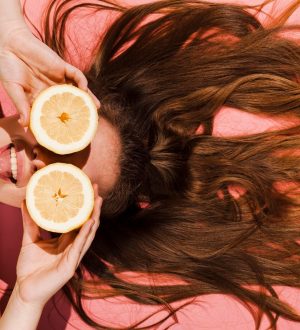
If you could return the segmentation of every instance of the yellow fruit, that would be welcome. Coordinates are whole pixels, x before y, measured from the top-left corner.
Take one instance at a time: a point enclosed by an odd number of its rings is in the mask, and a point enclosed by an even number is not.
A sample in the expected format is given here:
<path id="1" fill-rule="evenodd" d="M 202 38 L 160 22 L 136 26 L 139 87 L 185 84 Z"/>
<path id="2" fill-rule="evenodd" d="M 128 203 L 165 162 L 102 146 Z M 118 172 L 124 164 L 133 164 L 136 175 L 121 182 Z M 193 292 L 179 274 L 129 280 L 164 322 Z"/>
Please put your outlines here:
<path id="1" fill-rule="evenodd" d="M 76 87 L 65 84 L 63 85 L 56 85 L 48 88 L 41 93 L 36 99 L 33 104 L 30 115 L 30 128 L 39 144 L 52 151 L 58 154 L 67 154 L 79 151 L 87 147 L 92 140 L 96 132 L 98 124 L 98 115 L 96 106 L 89 94 Z"/>
<path id="2" fill-rule="evenodd" d="M 59 163 L 54 163 L 43 168 L 34 173 L 30 179 L 26 189 L 26 203 L 28 211 L 34 221 L 43 229 L 53 232 L 64 233 L 82 226 L 89 218 L 92 212 L 94 204 L 94 194 L 93 187 L 88 177 L 83 171 L 71 164 Z"/>

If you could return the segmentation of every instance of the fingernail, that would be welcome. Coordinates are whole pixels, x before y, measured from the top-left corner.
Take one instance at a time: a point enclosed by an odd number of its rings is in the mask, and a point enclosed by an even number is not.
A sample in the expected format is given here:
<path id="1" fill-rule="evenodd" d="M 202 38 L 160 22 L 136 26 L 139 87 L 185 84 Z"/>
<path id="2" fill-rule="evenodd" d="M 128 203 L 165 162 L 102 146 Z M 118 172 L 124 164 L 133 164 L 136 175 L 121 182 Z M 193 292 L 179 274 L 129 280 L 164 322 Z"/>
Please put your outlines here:
<path id="1" fill-rule="evenodd" d="M 91 227 L 94 221 L 92 218 L 90 219 L 86 222 L 86 225 L 90 227 L 90 225 Z"/>
<path id="2" fill-rule="evenodd" d="M 24 117 L 20 115 L 19 120 L 18 118 L 18 123 L 23 126 L 24 124 Z"/>
<path id="3" fill-rule="evenodd" d="M 21 114 L 19 120 L 18 121 L 20 125 L 25 126 L 26 125 L 25 116 Z"/>

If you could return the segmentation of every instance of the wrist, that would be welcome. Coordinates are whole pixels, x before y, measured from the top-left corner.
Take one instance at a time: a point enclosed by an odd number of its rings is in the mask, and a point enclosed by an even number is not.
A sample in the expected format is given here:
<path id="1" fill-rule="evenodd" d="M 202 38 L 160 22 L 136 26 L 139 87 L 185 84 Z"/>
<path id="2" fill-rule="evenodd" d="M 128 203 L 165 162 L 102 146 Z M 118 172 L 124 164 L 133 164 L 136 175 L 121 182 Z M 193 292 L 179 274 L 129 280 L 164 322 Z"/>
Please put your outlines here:
<path id="1" fill-rule="evenodd" d="M 16 305 L 25 310 L 30 311 L 41 312 L 43 309 L 46 302 L 40 301 L 31 301 L 25 297 L 24 296 L 21 292 L 19 287 L 18 283 L 16 283 L 14 289 L 13 289 L 11 297 L 14 301 Z"/>
<path id="2" fill-rule="evenodd" d="M 24 300 L 20 294 L 18 285 L 16 284 L 12 293 L 9 300 L 5 310 L 0 320 L 0 330 L 7 330 L 16 329 L 29 330 L 36 329 L 41 315 L 43 310 L 44 304 L 34 303 Z"/>
<path id="3" fill-rule="evenodd" d="M 11 46 L 14 44 L 16 39 L 21 34 L 28 33 L 32 34 L 30 30 L 24 21 L 25 20 L 13 19 L 7 19 L 0 21 L 0 49 L 6 48 Z M 1 31 L 5 31 L 5 33 L 1 33 Z"/>
<path id="4" fill-rule="evenodd" d="M 0 14 L 0 24 L 4 23 L 8 21 L 12 22 L 19 22 L 24 21 L 21 3 L 21 0 L 9 0 L 11 1 L 4 0 L 0 0 L 0 6 L 1 12 L 4 14 Z"/>

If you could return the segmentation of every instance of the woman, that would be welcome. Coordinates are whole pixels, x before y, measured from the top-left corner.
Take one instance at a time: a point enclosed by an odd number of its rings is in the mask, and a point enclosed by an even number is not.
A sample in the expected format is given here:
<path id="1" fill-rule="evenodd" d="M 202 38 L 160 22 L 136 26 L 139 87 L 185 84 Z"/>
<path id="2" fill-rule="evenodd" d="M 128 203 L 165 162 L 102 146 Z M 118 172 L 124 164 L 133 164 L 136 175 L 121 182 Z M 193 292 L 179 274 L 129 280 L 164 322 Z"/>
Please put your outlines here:
<path id="1" fill-rule="evenodd" d="M 16 269 L 17 279 L 4 313 L 0 319 L 0 330 L 23 329 L 32 330 L 36 328 L 43 309 L 48 300 L 72 277 L 80 261 L 90 245 L 94 237 L 99 224 L 99 219 L 101 200 L 98 194 L 98 186 L 94 184 L 95 200 L 95 206 L 91 219 L 83 226 L 78 234 L 72 232 L 53 239 L 45 239 L 37 226 L 30 217 L 24 202 L 22 206 L 23 222 L 24 229 L 21 249 Z M 34 161 L 36 169 L 44 165 L 35 156 L 31 166 L 26 160 L 28 153 L 32 154 L 33 146 L 28 147 L 28 141 L 35 141 L 31 134 L 23 129 L 17 121 L 17 117 L 0 119 L 0 169 L 1 187 L 8 187 L 9 178 L 12 142 L 19 154 L 17 158 L 19 167 L 18 180 L 18 185 L 23 188 L 27 180 Z M 11 70 L 8 78 L 4 60 L 9 59 L 10 50 L 6 48 L 4 36 L 0 34 L 1 80 L 16 101 L 24 112 L 23 119 L 26 123 L 28 112 L 27 106 L 28 100 L 19 85 L 6 79 L 14 79 Z M 83 75 L 78 70 L 63 62 L 57 55 L 53 54 L 43 45 L 32 38 L 33 45 L 47 53 L 49 57 L 56 58 L 58 62 L 52 62 L 57 70 L 55 71 L 58 76 L 61 71 L 66 72 L 66 76 L 75 78 L 83 89 L 87 83 Z M 17 18 L 15 22 L 19 22 L 20 24 L 13 23 L 14 14 L 18 14 L 18 3 L 12 1 L 6 6 L 8 15 L 0 20 L 0 30 L 9 32 L 9 29 L 19 29 L 23 19 Z M 11 201 L 19 206 L 24 198 L 24 187 L 21 194 L 9 191 L 8 194 Z M 10 57 L 15 70 L 23 67 L 23 73 L 26 73 L 25 63 L 16 58 Z M 28 71 L 23 77 L 29 78 L 34 76 Z M 31 93 L 38 92 L 35 86 L 32 86 Z M 20 70 L 16 70 L 15 74 L 21 74 Z M 41 63 L 36 63 L 41 70 Z M 51 78 L 58 80 L 59 76 Z M 5 202 L 5 197 L 0 199 Z M 39 76 L 41 85 L 41 76 Z"/>
<path id="2" fill-rule="evenodd" d="M 94 64 L 88 74 L 90 88 L 101 101 L 101 113 L 115 127 L 124 122 L 126 134 L 121 136 L 121 143 L 126 135 L 140 153 L 131 171 L 131 181 L 123 184 L 125 177 L 121 168 L 119 180 L 104 202 L 101 219 L 103 225 L 82 264 L 92 278 L 82 282 L 83 273 L 69 283 L 75 295 L 68 294 L 82 318 L 94 328 L 100 323 L 105 327 L 171 326 L 176 310 L 185 310 L 194 299 L 198 303 L 203 295 L 220 293 L 234 295 L 248 308 L 255 318 L 257 329 L 260 325 L 262 316 L 267 316 L 273 329 L 279 316 L 294 321 L 300 321 L 299 311 L 290 307 L 278 293 L 280 285 L 299 288 L 299 268 L 298 175 L 300 166 L 297 151 L 299 143 L 299 93 L 297 75 L 300 59 L 299 46 L 283 34 L 289 31 L 280 27 L 298 3 L 291 4 L 272 27 L 265 29 L 255 17 L 238 6 L 209 4 L 201 1 L 164 1 L 127 10 L 105 1 L 88 5 L 101 10 L 115 10 L 119 17 L 106 34 L 93 59 Z M 145 305 L 158 306 L 147 315 L 134 317 L 134 321 L 106 322 L 100 308 L 96 312 L 102 316 L 95 322 L 80 301 L 83 296 L 91 298 L 117 297 L 124 296 Z M 45 42 L 64 57 L 64 28 L 74 3 L 66 0 L 46 22 Z M 148 275 L 142 278 L 131 278 L 125 271 Z M 164 305 L 166 314 L 147 318 L 151 314 L 161 310 Z M 56 29 L 51 36 L 51 18 L 56 22 Z M 194 328 L 201 326 L 201 318 Z M 123 143 L 122 153 L 127 144 Z"/>
<path id="3" fill-rule="evenodd" d="M 22 204 L 23 225 L 24 227 L 22 244 L 16 270 L 17 274 L 17 279 L 4 313 L 0 319 L 0 330 L 23 329 L 36 329 L 45 304 L 73 275 L 80 261 L 92 242 L 99 224 L 101 201 L 98 190 L 98 185 L 94 185 L 95 201 L 94 210 L 90 220 L 83 226 L 78 234 L 71 232 L 52 239 L 45 239 L 45 233 L 40 232 L 38 227 L 29 216 L 25 203 Z M 79 84 L 81 88 L 86 89 L 86 80 L 84 76 L 79 70 L 64 62 L 53 52 L 34 38 L 24 24 L 23 18 L 20 14 L 20 5 L 17 1 L 5 2 L 6 16 L 0 18 L 0 56 L 1 60 L 0 71 L 1 81 L 5 86 L 21 112 L 21 123 L 28 124 L 29 96 L 39 92 L 38 88 L 55 80 L 63 82 L 65 78 L 71 78 Z M 0 119 L 0 176 L 1 186 L 10 198 L 6 199 L 2 188 L 1 193 L 1 201 L 10 202 L 19 207 L 24 197 L 24 188 L 33 170 L 45 165 L 38 157 L 39 151 L 33 147 L 38 144 L 30 133 L 17 122 L 17 117 Z M 28 62 L 23 62 L 13 54 L 11 44 L 4 39 L 12 36 L 9 31 L 15 35 L 15 31 L 22 32 L 23 36 L 27 36 L 27 48 L 30 52 L 39 51 L 35 59 L 31 57 L 34 65 L 30 67 Z M 12 192 L 11 171 L 11 159 L 10 150 L 13 146 L 17 151 L 18 175 L 18 181 Z M 51 76 L 46 71 L 44 54 L 52 60 L 52 68 L 56 71 Z M 21 46 L 16 39 L 13 43 L 13 47 Z M 34 66 L 41 74 L 31 72 Z M 0 1 L 0 7 L 4 7 L 4 2 Z M 14 68 L 14 72 L 7 68 Z M 31 85 L 30 90 L 26 84 Z M 103 194 L 104 184 L 101 189 Z M 37 57 L 41 61 L 36 61 Z M 27 157 L 31 155 L 31 159 Z"/>

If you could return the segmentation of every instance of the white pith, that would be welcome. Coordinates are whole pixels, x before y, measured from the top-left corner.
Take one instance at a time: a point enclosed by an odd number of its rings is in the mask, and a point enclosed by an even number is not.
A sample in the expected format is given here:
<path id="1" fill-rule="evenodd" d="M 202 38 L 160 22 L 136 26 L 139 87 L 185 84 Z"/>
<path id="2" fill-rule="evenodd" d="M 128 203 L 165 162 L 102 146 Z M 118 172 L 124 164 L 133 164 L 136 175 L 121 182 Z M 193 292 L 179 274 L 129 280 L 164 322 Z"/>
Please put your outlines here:
<path id="1" fill-rule="evenodd" d="M 14 147 L 15 146 L 11 146 L 10 150 L 10 154 L 11 168 L 12 176 L 16 181 L 17 179 L 17 172 L 18 174 L 17 161 L 16 151 Z"/>

